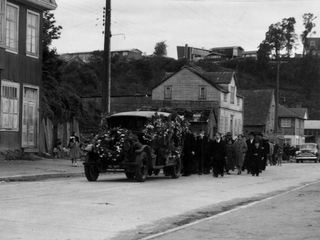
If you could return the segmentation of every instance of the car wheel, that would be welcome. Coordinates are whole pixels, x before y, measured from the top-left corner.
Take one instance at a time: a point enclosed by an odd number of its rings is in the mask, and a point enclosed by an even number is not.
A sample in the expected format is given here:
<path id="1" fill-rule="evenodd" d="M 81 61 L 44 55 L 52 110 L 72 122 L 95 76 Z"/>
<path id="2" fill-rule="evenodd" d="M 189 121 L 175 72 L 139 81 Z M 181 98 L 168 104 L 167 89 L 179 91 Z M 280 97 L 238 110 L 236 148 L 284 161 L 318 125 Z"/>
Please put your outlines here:
<path id="1" fill-rule="evenodd" d="M 172 178 L 176 178 L 175 179 L 180 177 L 181 171 L 181 160 L 179 156 L 176 160 L 175 165 L 171 167 L 173 168 L 172 171 Z"/>
<path id="2" fill-rule="evenodd" d="M 84 168 L 85 171 L 85 175 L 88 181 L 96 181 L 98 179 L 99 173 L 98 168 L 97 170 L 96 166 L 92 165 L 85 165 Z"/>
<path id="3" fill-rule="evenodd" d="M 125 172 L 126 177 L 129 179 L 133 179 L 135 177 L 135 173 L 133 172 Z"/>
<path id="4" fill-rule="evenodd" d="M 138 158 L 137 161 L 139 166 L 135 168 L 135 175 L 136 181 L 140 182 L 144 182 L 146 180 L 148 172 L 148 157 L 146 153 L 144 152 L 141 153 L 141 154 L 136 157 Z"/>

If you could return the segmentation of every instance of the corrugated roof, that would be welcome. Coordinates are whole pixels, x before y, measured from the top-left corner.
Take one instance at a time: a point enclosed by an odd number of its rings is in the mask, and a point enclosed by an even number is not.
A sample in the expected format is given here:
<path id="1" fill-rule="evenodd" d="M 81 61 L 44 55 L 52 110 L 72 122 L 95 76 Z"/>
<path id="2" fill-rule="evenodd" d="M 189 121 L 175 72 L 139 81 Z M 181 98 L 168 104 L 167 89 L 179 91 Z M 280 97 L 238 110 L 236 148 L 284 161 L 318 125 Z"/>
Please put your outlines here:
<path id="1" fill-rule="evenodd" d="M 244 125 L 251 126 L 261 126 L 266 125 L 273 95 L 275 90 L 271 89 L 262 89 L 260 90 L 238 90 L 238 94 L 244 97 Z"/>

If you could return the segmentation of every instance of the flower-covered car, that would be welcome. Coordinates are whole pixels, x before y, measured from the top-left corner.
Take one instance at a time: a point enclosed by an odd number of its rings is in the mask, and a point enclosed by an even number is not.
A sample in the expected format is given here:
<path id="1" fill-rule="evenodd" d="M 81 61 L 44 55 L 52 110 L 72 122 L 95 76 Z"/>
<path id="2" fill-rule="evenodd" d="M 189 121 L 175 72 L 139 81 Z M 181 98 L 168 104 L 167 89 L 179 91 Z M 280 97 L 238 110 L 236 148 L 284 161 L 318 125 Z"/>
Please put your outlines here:
<path id="1" fill-rule="evenodd" d="M 318 162 L 319 158 L 318 149 L 318 145 L 315 143 L 307 143 L 300 145 L 299 149 L 295 154 L 296 161 L 297 163 L 302 162 L 305 160 L 310 160 L 315 162 L 316 163 Z"/>
<path id="2" fill-rule="evenodd" d="M 139 182 L 145 182 L 147 175 L 158 174 L 162 168 L 165 175 L 170 175 L 174 178 L 179 178 L 181 170 L 181 151 L 183 129 L 189 126 L 177 115 L 165 112 L 142 111 L 127 112 L 117 113 L 107 117 L 104 122 L 105 128 L 93 139 L 92 144 L 86 147 L 87 153 L 84 164 L 86 178 L 90 181 L 96 181 L 100 173 L 113 172 L 124 172 L 127 178 L 131 179 L 135 178 Z"/>

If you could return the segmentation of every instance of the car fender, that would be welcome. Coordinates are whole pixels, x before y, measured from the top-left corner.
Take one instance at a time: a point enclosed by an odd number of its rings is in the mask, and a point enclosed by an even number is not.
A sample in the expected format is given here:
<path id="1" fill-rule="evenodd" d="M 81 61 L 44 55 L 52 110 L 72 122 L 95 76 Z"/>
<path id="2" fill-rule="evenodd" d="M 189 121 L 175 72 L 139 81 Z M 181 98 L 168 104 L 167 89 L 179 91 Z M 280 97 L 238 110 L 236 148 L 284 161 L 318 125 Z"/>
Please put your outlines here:
<path id="1" fill-rule="evenodd" d="M 143 152 L 145 152 L 147 154 L 148 158 L 148 164 L 149 168 L 152 168 L 152 161 L 151 150 L 149 146 L 147 145 L 142 145 L 142 147 L 140 149 L 136 150 L 135 151 L 135 155 L 137 156 L 141 154 Z"/>

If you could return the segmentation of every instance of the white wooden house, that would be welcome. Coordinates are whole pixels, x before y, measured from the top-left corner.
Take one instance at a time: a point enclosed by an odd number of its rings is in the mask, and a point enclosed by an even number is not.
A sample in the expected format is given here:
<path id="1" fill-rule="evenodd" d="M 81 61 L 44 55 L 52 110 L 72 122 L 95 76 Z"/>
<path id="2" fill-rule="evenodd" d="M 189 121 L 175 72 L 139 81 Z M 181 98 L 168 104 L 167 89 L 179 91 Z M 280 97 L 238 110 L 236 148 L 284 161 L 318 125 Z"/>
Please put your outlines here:
<path id="1" fill-rule="evenodd" d="M 166 74 L 162 82 L 155 86 L 152 91 L 152 105 L 159 107 L 184 108 L 193 110 L 195 112 L 192 125 L 195 126 L 202 122 L 201 127 L 211 136 L 217 131 L 223 134 L 230 132 L 234 137 L 239 134 L 243 134 L 243 98 L 237 94 L 237 85 L 235 72 L 206 72 L 197 67 L 184 66 L 180 71 L 174 73 Z M 211 114 L 207 114 L 207 118 L 201 118 L 201 114 L 209 109 Z"/>

